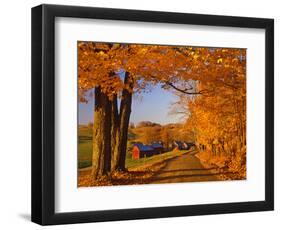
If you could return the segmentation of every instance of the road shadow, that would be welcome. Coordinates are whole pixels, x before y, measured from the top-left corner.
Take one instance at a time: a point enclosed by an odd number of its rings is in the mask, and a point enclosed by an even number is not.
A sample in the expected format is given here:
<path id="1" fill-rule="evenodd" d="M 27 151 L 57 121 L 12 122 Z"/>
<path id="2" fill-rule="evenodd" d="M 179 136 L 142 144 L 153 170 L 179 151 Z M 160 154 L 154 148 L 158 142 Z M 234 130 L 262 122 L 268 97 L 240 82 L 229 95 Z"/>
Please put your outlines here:
<path id="1" fill-rule="evenodd" d="M 157 177 L 152 180 L 152 184 L 153 183 L 160 181 L 159 182 L 167 180 L 174 180 L 174 182 L 177 182 L 177 179 L 181 179 L 180 180 L 179 182 L 183 182 L 182 179 L 187 179 L 187 181 L 191 181 L 189 179 L 196 177 L 202 177 L 201 179 L 205 180 L 204 177 L 206 178 L 206 181 L 208 181 L 207 177 L 209 177 L 210 181 L 218 180 L 219 182 L 219 178 L 216 179 L 212 176 L 225 175 L 229 175 L 234 174 L 230 172 L 226 172 L 224 173 L 206 173 L 198 174 L 180 175 L 170 176 L 166 176 L 160 177 L 162 176 Z M 198 180 L 194 180 L 195 183 Z M 170 183 L 172 182 L 168 182 L 166 183 Z M 198 181 L 200 181 L 199 179 Z"/>
<path id="2" fill-rule="evenodd" d="M 177 172 L 182 172 L 197 171 L 205 171 L 217 169 L 219 168 L 213 167 L 209 168 L 198 168 L 184 169 L 168 170 L 162 170 L 158 173 L 160 174 L 164 173 Z"/>

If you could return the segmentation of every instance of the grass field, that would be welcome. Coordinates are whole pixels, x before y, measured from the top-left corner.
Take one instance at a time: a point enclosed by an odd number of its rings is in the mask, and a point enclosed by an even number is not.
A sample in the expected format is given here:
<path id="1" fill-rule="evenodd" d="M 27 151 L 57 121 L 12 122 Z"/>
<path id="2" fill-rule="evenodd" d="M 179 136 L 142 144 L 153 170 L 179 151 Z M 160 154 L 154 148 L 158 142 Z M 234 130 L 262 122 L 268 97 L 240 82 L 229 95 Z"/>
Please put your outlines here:
<path id="1" fill-rule="evenodd" d="M 92 131 L 90 127 L 86 126 L 80 126 L 79 128 L 79 132 L 78 153 L 78 168 L 80 169 L 90 167 L 92 164 Z M 136 167 L 148 164 L 153 164 L 164 160 L 182 153 L 186 152 L 186 150 L 182 150 L 184 151 L 172 151 L 150 157 L 143 158 L 139 159 L 132 159 L 130 152 L 127 153 L 126 158 L 126 167 L 130 169 Z M 131 139 L 130 136 L 129 139 Z"/>
<path id="2" fill-rule="evenodd" d="M 171 158 L 182 155 L 182 154 L 187 152 L 190 150 L 175 150 L 171 151 L 156 155 L 149 157 L 137 159 L 132 159 L 130 156 L 126 158 L 126 166 L 129 170 L 130 169 L 136 168 L 142 166 L 147 167 L 145 166 L 150 165 L 158 163 Z"/>
<path id="3" fill-rule="evenodd" d="M 79 169 L 86 168 L 92 165 L 92 127 L 86 126 L 79 126 L 78 135 L 79 139 L 78 137 L 78 167 Z M 128 135 L 128 147 L 131 146 L 130 141 L 135 140 L 136 136 L 134 133 L 129 132 Z M 131 158 L 131 154 L 129 153 L 128 152 L 126 162 Z"/>
<path id="4" fill-rule="evenodd" d="M 90 127 L 86 126 L 80 126 L 79 128 L 79 132 L 78 137 L 79 135 L 78 142 L 78 167 L 79 169 L 88 167 L 92 165 L 92 131 Z"/>

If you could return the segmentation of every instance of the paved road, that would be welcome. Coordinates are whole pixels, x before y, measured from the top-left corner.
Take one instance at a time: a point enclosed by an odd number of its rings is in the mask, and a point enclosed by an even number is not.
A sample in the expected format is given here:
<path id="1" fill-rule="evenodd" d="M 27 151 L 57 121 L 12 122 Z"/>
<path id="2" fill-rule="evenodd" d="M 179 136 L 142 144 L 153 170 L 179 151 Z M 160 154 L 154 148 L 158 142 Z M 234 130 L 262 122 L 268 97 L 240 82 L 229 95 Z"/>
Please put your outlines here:
<path id="1" fill-rule="evenodd" d="M 158 173 L 153 177 L 151 183 L 166 183 L 189 182 L 208 181 L 212 181 L 221 180 L 215 175 L 218 175 L 215 168 L 204 168 L 199 159 L 194 155 L 196 153 L 188 153 L 181 156 L 172 159 L 168 161 L 166 166 Z"/>

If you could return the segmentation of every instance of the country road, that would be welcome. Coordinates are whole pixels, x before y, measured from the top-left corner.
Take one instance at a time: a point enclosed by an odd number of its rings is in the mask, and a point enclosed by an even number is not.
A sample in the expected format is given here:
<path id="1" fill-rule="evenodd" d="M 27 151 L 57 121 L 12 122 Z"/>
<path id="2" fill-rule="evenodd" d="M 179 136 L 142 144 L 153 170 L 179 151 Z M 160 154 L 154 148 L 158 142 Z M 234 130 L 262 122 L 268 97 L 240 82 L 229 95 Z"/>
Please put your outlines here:
<path id="1" fill-rule="evenodd" d="M 199 159 L 196 157 L 194 152 L 192 153 L 187 153 L 181 156 L 172 159 L 168 161 L 166 166 L 158 173 L 152 178 L 151 183 L 168 183 L 187 182 L 210 181 L 216 181 L 221 179 L 217 175 L 220 173 L 217 173 L 215 168 L 204 168 Z"/>

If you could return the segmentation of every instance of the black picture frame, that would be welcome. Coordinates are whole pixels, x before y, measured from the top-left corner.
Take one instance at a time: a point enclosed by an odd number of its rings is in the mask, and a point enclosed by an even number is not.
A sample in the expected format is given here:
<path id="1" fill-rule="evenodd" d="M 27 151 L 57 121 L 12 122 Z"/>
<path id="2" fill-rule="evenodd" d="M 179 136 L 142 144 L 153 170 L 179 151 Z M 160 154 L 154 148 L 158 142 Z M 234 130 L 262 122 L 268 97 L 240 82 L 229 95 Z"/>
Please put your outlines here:
<path id="1" fill-rule="evenodd" d="M 107 221 L 185 216 L 260 211 L 274 210 L 274 19 L 238 17 L 162 12 L 86 7 L 51 5 L 42 5 L 32 8 L 32 207 L 31 211 L 33 222 L 43 225 L 64 224 Z M 181 206 L 148 208 L 80 212 L 62 213 L 55 213 L 55 49 L 54 44 L 55 30 L 55 17 L 62 17 L 119 20 L 145 22 L 203 25 L 249 28 L 258 28 L 265 29 L 265 88 L 266 92 L 265 105 L 266 124 L 265 131 L 265 201 L 259 201 Z"/>

